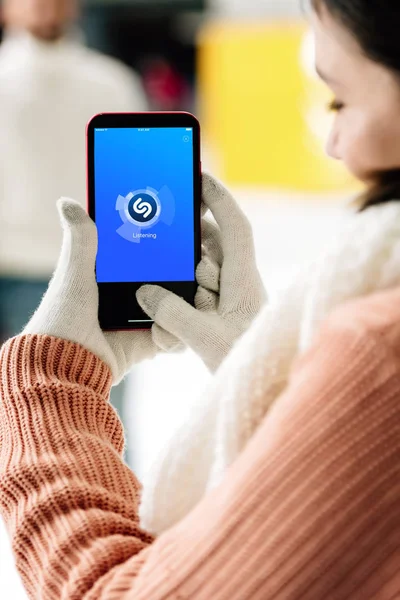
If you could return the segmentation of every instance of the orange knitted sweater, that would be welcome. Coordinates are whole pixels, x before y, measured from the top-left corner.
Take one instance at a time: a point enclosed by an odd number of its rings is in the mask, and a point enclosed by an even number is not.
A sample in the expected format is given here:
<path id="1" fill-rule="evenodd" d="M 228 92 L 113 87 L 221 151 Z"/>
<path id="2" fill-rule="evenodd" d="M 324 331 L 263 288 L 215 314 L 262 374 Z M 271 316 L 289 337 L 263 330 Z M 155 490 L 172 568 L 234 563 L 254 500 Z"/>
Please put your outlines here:
<path id="1" fill-rule="evenodd" d="M 121 424 L 108 401 L 111 378 L 109 370 L 100 360 L 76 344 L 44 336 L 22 336 L 7 342 L 1 353 L 0 446 L 0 507 L 11 537 L 17 565 L 31 598 L 50 600 L 153 600 L 157 599 L 234 600 L 392 600 L 400 597 L 400 290 L 358 301 L 338 310 L 325 324 L 313 349 L 296 364 L 288 387 L 217 490 L 205 497 L 186 519 L 155 540 L 138 525 L 139 482 L 122 461 L 123 435 Z"/>

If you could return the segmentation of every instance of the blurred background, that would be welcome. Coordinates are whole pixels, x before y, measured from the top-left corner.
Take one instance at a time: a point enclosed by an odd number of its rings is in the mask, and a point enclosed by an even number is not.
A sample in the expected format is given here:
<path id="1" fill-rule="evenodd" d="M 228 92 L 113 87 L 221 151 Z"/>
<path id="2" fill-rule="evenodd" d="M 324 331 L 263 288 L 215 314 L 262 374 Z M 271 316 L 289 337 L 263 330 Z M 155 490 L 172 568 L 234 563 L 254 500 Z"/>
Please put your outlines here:
<path id="1" fill-rule="evenodd" d="M 61 32 L 51 27 L 51 11 L 37 14 L 34 28 L 22 39 L 9 24 L 3 29 L 0 50 L 0 173 L 2 177 L 0 208 L 0 240 L 25 218 L 26 230 L 32 230 L 37 217 L 41 246 L 50 245 L 27 266 L 22 256 L 9 257 L 12 242 L 0 246 L 0 311 L 4 329 L 11 328 L 19 298 L 29 296 L 20 290 L 36 290 L 37 298 L 43 293 L 59 248 L 59 233 L 52 239 L 37 215 L 46 191 L 53 202 L 60 195 L 70 195 L 84 202 L 84 122 L 101 110 L 188 110 L 197 115 L 202 125 L 203 165 L 230 187 L 253 223 L 259 266 L 271 297 L 302 264 L 309 262 L 336 231 L 345 215 L 349 200 L 358 188 L 342 167 L 324 156 L 324 143 L 332 118 L 325 107 L 331 98 L 314 73 L 313 42 L 299 0 L 87 0 L 82 2 L 76 21 Z M 143 479 L 156 453 L 184 420 L 195 402 L 201 402 L 209 375 L 189 351 L 180 357 L 164 356 L 138 367 L 113 400 L 126 424 L 128 444 L 127 461 Z M 0 578 L 5 599 L 20 600 L 26 598 L 14 569 L 8 542 L 0 526 Z M 22 5 L 31 2 L 62 4 L 66 21 L 75 20 L 75 0 L 3 0 L 3 5 Z M 15 204 L 27 197 L 38 204 L 14 215 Z M 53 173 L 56 183 L 43 190 L 41 171 Z M 69 105 L 64 134 L 52 121 L 60 123 L 68 100 Z M 60 232 L 54 207 L 54 220 L 47 223 L 48 231 Z M 17 10 L 9 16 L 21 30 L 23 20 Z M 27 321 L 31 309 L 24 305 L 18 318 Z M 73 41 L 72 46 L 60 51 L 60 38 Z M 62 80 L 62 97 L 57 86 L 57 77 Z M 45 135 L 41 114 L 49 125 Z M 16 161 L 21 163 L 21 174 L 15 170 Z M 93 50 L 84 54 L 83 45 Z M 25 174 L 31 169 L 31 179 Z"/>

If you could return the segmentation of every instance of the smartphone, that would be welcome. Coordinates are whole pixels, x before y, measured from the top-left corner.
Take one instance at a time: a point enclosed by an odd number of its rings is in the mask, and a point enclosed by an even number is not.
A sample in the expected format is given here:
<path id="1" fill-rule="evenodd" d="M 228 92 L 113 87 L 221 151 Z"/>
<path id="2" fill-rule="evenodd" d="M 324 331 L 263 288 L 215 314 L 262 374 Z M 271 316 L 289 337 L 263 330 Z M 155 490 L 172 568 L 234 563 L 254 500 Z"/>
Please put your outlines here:
<path id="1" fill-rule="evenodd" d="M 149 329 L 153 322 L 142 310 L 136 300 L 136 291 L 144 284 L 154 284 L 162 286 L 193 304 L 197 286 L 195 272 L 201 256 L 200 212 L 201 200 L 200 127 L 195 117 L 188 112 L 99 114 L 88 123 L 87 131 L 88 193 L 88 211 L 98 229 L 98 252 L 96 262 L 96 276 L 99 292 L 99 322 L 103 330 Z"/>

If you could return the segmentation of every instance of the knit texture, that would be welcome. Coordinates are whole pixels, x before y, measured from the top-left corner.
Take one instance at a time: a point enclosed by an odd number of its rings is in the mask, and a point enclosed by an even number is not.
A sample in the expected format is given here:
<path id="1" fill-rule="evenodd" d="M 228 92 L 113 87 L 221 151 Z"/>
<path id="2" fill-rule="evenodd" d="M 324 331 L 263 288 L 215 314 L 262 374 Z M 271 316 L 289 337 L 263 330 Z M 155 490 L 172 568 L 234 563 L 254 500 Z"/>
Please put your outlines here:
<path id="1" fill-rule="evenodd" d="M 279 292 L 274 300 L 264 307 L 252 326 L 230 354 L 220 370 L 217 378 L 191 411 L 191 419 L 185 422 L 159 454 L 145 479 L 141 510 L 141 522 L 144 527 L 158 535 L 182 519 L 199 501 L 207 491 L 215 487 L 221 480 L 229 467 L 244 449 L 268 411 L 288 384 L 289 377 L 295 358 L 310 347 L 323 320 L 339 305 L 352 299 L 400 285 L 400 202 L 396 201 L 371 208 L 360 214 L 351 215 L 345 226 L 311 265 L 297 275 L 289 285 Z"/>
<path id="2" fill-rule="evenodd" d="M 177 296 L 161 287 L 155 286 L 144 286 L 136 295 L 143 309 L 161 329 L 172 334 L 177 339 L 182 341 L 201 358 L 210 371 L 215 372 L 228 354 L 236 342 L 250 326 L 266 301 L 266 293 L 257 267 L 252 229 L 250 223 L 230 193 L 218 180 L 207 174 L 203 174 L 202 181 L 203 208 L 208 208 L 210 214 L 206 214 L 202 221 L 202 259 L 196 271 L 196 278 L 199 285 L 195 300 L 196 310 Z"/>
<path id="3" fill-rule="evenodd" d="M 195 299 L 196 308 L 172 292 L 158 286 L 150 285 L 142 286 L 136 296 L 143 309 L 155 322 L 150 331 L 101 331 L 98 318 L 99 292 L 95 277 L 95 264 L 98 246 L 97 230 L 93 221 L 79 204 L 66 198 L 59 200 L 58 207 L 64 232 L 62 248 L 56 269 L 48 289 L 39 307 L 23 331 L 24 334 L 52 336 L 80 344 L 95 354 L 111 368 L 113 383 L 117 383 L 139 362 L 153 357 L 161 351 L 176 352 L 183 349 L 186 344 L 196 352 L 210 369 L 216 370 L 234 344 L 250 326 L 265 300 L 265 293 L 256 264 L 253 237 L 249 222 L 227 190 L 216 180 L 205 173 L 202 178 L 203 209 L 212 213 L 202 219 L 202 257 L 197 270 L 198 289 Z M 214 214 L 216 222 L 209 219 Z"/>
<path id="4" fill-rule="evenodd" d="M 312 349 L 295 366 L 289 384 L 220 485 L 206 496 L 183 521 L 155 540 L 138 525 L 139 482 L 122 461 L 123 436 L 121 425 L 108 400 L 111 372 L 98 358 L 76 344 L 46 336 L 23 336 L 9 341 L 1 351 L 0 452 L 0 509 L 10 533 L 18 569 L 31 598 L 45 600 L 186 600 L 393 600 L 400 597 L 400 511 L 400 289 L 363 300 L 338 310 L 325 324 Z"/>

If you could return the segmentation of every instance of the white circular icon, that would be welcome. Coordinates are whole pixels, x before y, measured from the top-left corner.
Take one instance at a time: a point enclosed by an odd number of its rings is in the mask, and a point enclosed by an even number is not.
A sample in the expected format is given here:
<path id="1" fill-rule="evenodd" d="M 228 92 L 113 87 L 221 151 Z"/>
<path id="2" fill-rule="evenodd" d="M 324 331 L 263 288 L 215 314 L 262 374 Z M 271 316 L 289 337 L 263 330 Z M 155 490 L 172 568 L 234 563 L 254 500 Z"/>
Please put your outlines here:
<path id="1" fill-rule="evenodd" d="M 133 224 L 142 228 L 147 228 L 153 226 L 159 219 L 161 212 L 161 205 L 157 194 L 149 189 L 144 190 L 138 190 L 127 195 L 125 199 L 124 211 L 127 219 Z"/>

